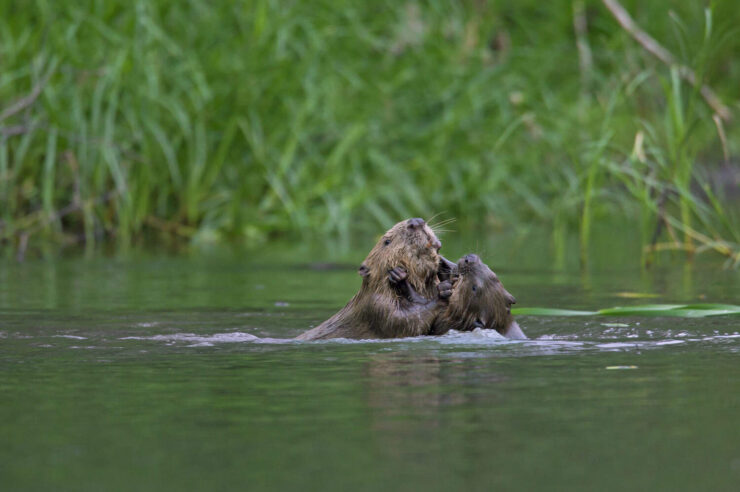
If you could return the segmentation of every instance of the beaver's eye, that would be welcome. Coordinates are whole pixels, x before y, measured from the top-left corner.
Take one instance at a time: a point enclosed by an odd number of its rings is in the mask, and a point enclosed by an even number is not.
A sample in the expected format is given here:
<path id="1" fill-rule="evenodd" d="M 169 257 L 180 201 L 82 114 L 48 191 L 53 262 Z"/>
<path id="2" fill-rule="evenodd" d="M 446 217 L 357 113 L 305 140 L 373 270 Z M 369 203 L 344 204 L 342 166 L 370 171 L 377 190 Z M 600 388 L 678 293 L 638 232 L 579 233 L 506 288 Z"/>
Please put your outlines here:
<path id="1" fill-rule="evenodd" d="M 386 246 L 390 244 L 391 243 L 391 239 L 385 239 L 384 241 L 384 245 L 386 245 Z"/>
<path id="2" fill-rule="evenodd" d="M 475 285 L 472 286 L 472 291 L 475 292 L 477 291 L 477 286 Z"/>

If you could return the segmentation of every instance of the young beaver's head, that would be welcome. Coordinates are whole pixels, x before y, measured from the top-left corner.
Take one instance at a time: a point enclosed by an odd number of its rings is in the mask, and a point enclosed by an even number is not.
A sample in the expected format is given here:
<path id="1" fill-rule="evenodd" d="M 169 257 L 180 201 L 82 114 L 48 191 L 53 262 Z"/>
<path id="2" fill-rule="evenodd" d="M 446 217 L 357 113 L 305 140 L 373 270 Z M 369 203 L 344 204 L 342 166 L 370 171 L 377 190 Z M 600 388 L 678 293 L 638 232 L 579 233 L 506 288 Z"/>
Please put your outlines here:
<path id="1" fill-rule="evenodd" d="M 449 301 L 449 305 L 444 317 L 450 328 L 460 331 L 470 331 L 476 328 L 495 329 L 504 335 L 513 321 L 511 313 L 511 305 L 516 303 L 516 299 L 505 289 L 495 273 L 474 254 L 470 254 L 457 261 L 459 277 Z"/>
<path id="2" fill-rule="evenodd" d="M 362 285 L 378 291 L 389 285 L 388 280 L 388 271 L 399 266 L 404 268 L 408 274 L 407 281 L 420 293 L 427 296 L 433 293 L 437 280 L 436 276 L 440 262 L 439 250 L 441 243 L 431 228 L 421 218 L 413 218 L 396 224 L 382 236 L 363 262 L 358 272 L 365 280 Z"/>

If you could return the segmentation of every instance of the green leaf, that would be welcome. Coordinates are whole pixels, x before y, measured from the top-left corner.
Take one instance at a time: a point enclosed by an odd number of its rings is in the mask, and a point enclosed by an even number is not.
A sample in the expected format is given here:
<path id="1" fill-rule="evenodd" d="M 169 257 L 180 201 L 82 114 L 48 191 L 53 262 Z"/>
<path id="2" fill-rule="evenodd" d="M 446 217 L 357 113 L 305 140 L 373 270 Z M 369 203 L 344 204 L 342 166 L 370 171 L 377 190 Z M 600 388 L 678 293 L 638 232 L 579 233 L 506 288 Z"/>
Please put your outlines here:
<path id="1" fill-rule="evenodd" d="M 529 308 L 518 308 L 512 309 L 512 313 L 518 315 L 547 316 L 665 316 L 675 317 L 696 318 L 725 315 L 740 315 L 740 306 L 725 304 L 691 304 L 687 305 L 675 304 L 650 304 L 608 308 L 595 311 L 586 311 L 552 308 L 533 307 Z"/>
<path id="2" fill-rule="evenodd" d="M 546 316 L 585 316 L 598 314 L 598 312 L 573 310 L 552 308 L 531 307 L 527 308 L 516 308 L 512 309 L 512 314 L 523 315 Z"/>
<path id="3" fill-rule="evenodd" d="M 646 304 L 644 305 L 639 305 L 633 306 L 608 308 L 599 310 L 598 313 L 602 315 L 647 314 L 653 315 L 657 314 L 659 315 L 667 311 L 683 308 L 683 305 L 665 304 Z"/>

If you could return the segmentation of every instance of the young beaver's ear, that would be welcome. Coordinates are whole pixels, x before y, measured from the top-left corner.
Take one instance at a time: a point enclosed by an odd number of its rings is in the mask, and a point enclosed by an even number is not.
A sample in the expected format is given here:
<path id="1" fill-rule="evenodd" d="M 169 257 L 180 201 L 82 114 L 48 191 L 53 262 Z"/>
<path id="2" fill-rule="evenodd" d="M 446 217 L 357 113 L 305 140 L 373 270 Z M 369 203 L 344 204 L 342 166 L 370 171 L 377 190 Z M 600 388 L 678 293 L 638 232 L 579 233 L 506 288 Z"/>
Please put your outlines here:
<path id="1" fill-rule="evenodd" d="M 368 268 L 363 264 L 359 267 L 358 272 L 358 274 L 362 277 L 364 278 L 368 276 L 370 272 Z"/>
<path id="2" fill-rule="evenodd" d="M 505 296 L 507 304 L 507 314 L 511 314 L 511 306 L 512 304 L 516 304 L 516 299 L 511 294 L 506 291 Z"/>

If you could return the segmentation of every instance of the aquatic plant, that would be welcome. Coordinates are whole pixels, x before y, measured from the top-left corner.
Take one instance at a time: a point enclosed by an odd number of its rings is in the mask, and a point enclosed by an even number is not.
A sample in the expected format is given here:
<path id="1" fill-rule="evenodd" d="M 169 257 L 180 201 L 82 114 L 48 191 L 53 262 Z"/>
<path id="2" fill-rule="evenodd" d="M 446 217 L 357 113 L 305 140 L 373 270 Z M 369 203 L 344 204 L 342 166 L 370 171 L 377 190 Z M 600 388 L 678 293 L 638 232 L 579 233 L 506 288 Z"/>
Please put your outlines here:
<path id="1" fill-rule="evenodd" d="M 694 318 L 725 315 L 740 315 L 740 306 L 725 304 L 710 304 L 649 304 L 608 308 L 592 311 L 572 310 L 566 309 L 533 307 L 529 308 L 513 308 L 512 313 L 518 315 L 549 316 L 595 316 L 599 315 L 608 316 L 660 316 Z"/>
<path id="2" fill-rule="evenodd" d="M 731 31 L 740 19 L 733 1 L 716 1 L 706 13 L 690 1 L 668 7 L 656 2 L 627 5 L 632 16 L 675 55 L 671 67 L 655 59 L 597 2 L 540 2 L 528 0 L 509 5 L 481 2 L 279 2 L 271 0 L 226 3 L 146 1 L 25 2 L 0 1 L 0 240 L 9 254 L 47 243 L 84 243 L 90 247 L 107 238 L 122 246 L 154 234 L 195 242 L 226 240 L 254 243 L 290 234 L 347 239 L 356 231 L 382 230 L 402 217 L 432 215 L 441 211 L 458 218 L 456 228 L 480 230 L 528 224 L 552 226 L 555 250 L 565 255 L 564 233 L 579 230 L 583 262 L 587 261 L 593 224 L 615 217 L 638 217 L 647 264 L 663 249 L 712 250 L 740 265 L 740 218 L 708 178 L 737 152 L 738 130 L 705 102 L 700 87 L 706 82 L 729 106 L 737 105 L 740 70 L 733 61 L 740 44 Z M 696 85 L 685 80 L 682 67 L 692 68 Z"/>

